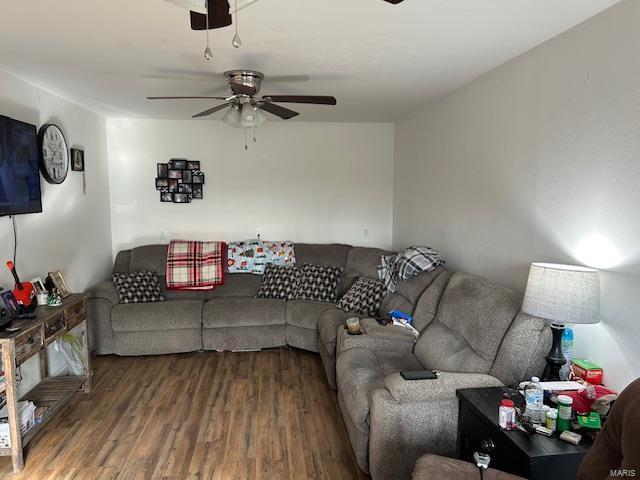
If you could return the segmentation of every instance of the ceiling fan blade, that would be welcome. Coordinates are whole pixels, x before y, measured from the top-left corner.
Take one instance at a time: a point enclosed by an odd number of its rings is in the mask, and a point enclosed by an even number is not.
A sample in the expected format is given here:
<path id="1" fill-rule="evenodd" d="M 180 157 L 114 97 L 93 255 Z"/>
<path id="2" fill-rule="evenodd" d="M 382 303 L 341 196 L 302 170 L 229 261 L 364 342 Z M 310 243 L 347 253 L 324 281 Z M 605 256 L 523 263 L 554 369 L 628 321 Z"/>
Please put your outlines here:
<path id="1" fill-rule="evenodd" d="M 332 105 L 336 105 L 337 101 L 335 97 L 329 96 L 319 96 L 281 95 L 270 95 L 264 97 L 272 102 L 281 103 L 300 103 L 311 104 Z"/>
<path id="2" fill-rule="evenodd" d="M 193 118 L 198 118 L 208 116 L 214 113 L 230 106 L 232 104 L 228 103 L 223 103 L 225 104 L 222 104 L 204 111 L 194 115 L 193 114 Z"/>
<path id="3" fill-rule="evenodd" d="M 260 109 L 264 110 L 285 120 L 287 120 L 296 116 L 300 114 L 299 113 L 276 104 L 265 102 L 258 105 Z"/>
<path id="4" fill-rule="evenodd" d="M 402 2 L 404 0 L 384 0 L 387 2 L 393 4 L 398 4 Z"/>
<path id="5" fill-rule="evenodd" d="M 152 100 L 165 100 L 186 99 L 209 99 L 226 100 L 228 97 L 212 96 L 148 96 L 147 99 Z"/>
<path id="6" fill-rule="evenodd" d="M 211 29 L 219 28 L 228 26 L 232 24 L 232 17 L 231 17 L 229 4 L 227 0 L 210 0 L 209 13 L 208 28 Z M 190 11 L 191 30 L 207 30 L 207 15 L 192 11 Z"/>

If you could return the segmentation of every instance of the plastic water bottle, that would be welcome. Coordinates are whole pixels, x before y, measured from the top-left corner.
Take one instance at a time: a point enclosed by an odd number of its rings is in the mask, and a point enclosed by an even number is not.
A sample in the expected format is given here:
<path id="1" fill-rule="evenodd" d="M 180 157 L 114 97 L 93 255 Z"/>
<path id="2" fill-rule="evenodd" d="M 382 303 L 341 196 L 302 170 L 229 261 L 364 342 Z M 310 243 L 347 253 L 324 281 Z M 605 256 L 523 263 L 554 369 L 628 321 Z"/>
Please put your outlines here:
<path id="1" fill-rule="evenodd" d="M 525 396 L 526 406 L 524 415 L 533 423 L 538 424 L 542 423 L 541 415 L 544 395 L 542 386 L 538 377 L 532 377 L 531 382 L 525 386 Z"/>
<path id="2" fill-rule="evenodd" d="M 563 333 L 561 341 L 561 348 L 564 356 L 567 362 L 561 367 L 559 374 L 561 380 L 568 380 L 570 373 L 570 368 L 572 356 L 574 345 L 574 331 L 570 328 L 566 328 Z"/>

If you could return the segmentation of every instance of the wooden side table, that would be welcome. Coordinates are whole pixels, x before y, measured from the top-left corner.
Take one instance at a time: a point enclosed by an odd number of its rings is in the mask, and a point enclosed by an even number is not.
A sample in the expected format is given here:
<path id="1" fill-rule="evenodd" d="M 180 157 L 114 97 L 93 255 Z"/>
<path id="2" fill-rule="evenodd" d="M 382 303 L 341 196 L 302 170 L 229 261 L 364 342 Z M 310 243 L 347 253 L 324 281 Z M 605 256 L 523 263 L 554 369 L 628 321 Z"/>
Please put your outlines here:
<path id="1" fill-rule="evenodd" d="M 38 307 L 35 312 L 36 319 L 16 320 L 10 325 L 21 328 L 16 332 L 0 331 L 0 343 L 5 380 L 0 386 L 0 393 L 5 392 L 8 416 L 11 447 L 0 448 L 0 455 L 12 457 L 13 471 L 18 474 L 24 467 L 23 449 L 48 422 L 72 397 L 75 392 L 81 389 L 86 393 L 90 393 L 92 386 L 92 374 L 90 361 L 86 312 L 86 294 L 74 294 L 63 300 L 61 307 Z M 73 328 L 81 326 L 85 374 L 80 376 L 67 376 L 49 377 L 46 355 L 47 346 Z M 30 400 L 37 406 L 47 407 L 47 410 L 41 422 L 35 425 L 25 433 L 21 435 L 21 420 L 18 408 L 18 400 L 16 374 L 17 367 L 37 353 L 40 359 L 41 382 L 25 395 L 21 400 Z"/>
<path id="2" fill-rule="evenodd" d="M 584 445 L 575 446 L 561 440 L 556 436 L 548 437 L 538 434 L 528 434 L 520 430 L 504 431 L 498 426 L 498 407 L 504 393 L 508 393 L 518 406 L 524 405 L 524 398 L 515 390 L 504 387 L 461 389 L 456 392 L 459 402 L 458 439 L 458 454 L 461 459 L 472 461 L 474 452 L 484 450 L 492 457 L 490 467 L 517 475 L 536 480 L 564 480 L 576 478 L 579 467 L 588 450 Z"/>

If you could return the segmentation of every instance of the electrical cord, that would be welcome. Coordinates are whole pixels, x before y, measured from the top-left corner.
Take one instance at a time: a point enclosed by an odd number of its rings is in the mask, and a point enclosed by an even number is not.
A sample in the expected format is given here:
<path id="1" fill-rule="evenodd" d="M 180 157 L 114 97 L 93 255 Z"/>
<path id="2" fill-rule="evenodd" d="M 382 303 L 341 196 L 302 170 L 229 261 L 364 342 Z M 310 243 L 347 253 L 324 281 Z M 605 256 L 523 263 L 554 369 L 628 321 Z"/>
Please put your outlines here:
<path id="1" fill-rule="evenodd" d="M 16 264 L 17 252 L 17 241 L 18 243 L 17 236 L 17 231 L 15 219 L 15 215 L 11 215 L 13 230 L 14 241 L 13 260 L 14 265 Z"/>

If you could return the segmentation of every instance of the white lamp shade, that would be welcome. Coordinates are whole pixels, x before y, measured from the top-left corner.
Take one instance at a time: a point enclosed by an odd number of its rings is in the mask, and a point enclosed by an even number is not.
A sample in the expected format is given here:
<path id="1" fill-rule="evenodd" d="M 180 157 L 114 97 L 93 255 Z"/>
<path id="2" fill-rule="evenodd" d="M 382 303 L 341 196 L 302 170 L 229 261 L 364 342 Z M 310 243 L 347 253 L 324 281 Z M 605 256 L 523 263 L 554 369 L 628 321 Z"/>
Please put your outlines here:
<path id="1" fill-rule="evenodd" d="M 573 323 L 580 324 L 590 324 L 599 322 L 600 310 L 600 285 L 599 274 L 597 270 L 585 267 L 543 263 L 532 263 L 530 271 L 522 308 L 525 313 L 543 318 L 557 324 Z"/>

